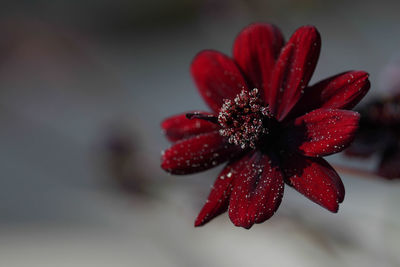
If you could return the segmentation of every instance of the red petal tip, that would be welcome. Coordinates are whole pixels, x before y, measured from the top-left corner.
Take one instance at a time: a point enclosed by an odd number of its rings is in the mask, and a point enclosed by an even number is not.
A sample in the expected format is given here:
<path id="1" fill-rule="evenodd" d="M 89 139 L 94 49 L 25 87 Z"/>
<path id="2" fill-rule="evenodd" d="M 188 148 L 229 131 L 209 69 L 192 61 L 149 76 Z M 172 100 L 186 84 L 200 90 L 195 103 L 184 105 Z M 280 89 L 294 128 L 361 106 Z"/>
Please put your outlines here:
<path id="1" fill-rule="evenodd" d="M 162 121 L 161 126 L 163 132 L 169 141 L 174 142 L 191 137 L 196 135 L 205 133 L 217 130 L 219 126 L 212 122 L 201 119 L 194 118 L 191 120 L 188 119 L 185 113 L 182 114 L 174 115 Z M 201 114 L 204 116 L 209 116 L 210 117 L 214 114 L 207 112 L 193 111 L 192 113 Z"/>
<path id="2" fill-rule="evenodd" d="M 229 200 L 232 190 L 233 186 L 233 182 L 242 168 L 243 163 L 241 160 L 237 160 L 228 164 L 222 171 L 219 175 L 215 181 L 210 193 L 205 204 L 199 213 L 197 218 L 195 222 L 195 226 L 201 226 L 205 224 L 217 216 L 223 213 L 227 210 L 229 204 Z"/>
<path id="3" fill-rule="evenodd" d="M 278 166 L 274 155 L 267 155 L 257 151 L 246 156 L 246 162 L 235 180 L 234 187 L 230 197 L 229 210 L 229 216 L 234 225 L 249 229 L 254 223 L 261 223 L 267 220 L 273 215 L 280 205 L 284 189 L 283 178 L 282 174 Z"/>
<path id="4" fill-rule="evenodd" d="M 161 161 L 162 161 L 161 167 L 166 171 L 173 174 L 180 175 L 190 174 L 203 171 L 214 167 L 226 161 L 235 156 L 238 151 L 238 148 L 227 144 L 225 139 L 216 131 L 212 132 L 199 135 L 177 142 L 163 153 Z"/>
<path id="5" fill-rule="evenodd" d="M 286 182 L 312 201 L 320 205 L 330 211 L 336 213 L 339 207 L 339 203 L 343 202 L 345 194 L 345 188 L 337 172 L 322 158 L 313 158 L 303 157 L 297 154 L 293 154 L 286 157 L 287 160 L 283 163 L 286 177 Z"/>
<path id="6" fill-rule="evenodd" d="M 321 39 L 319 34 L 315 27 L 311 26 L 303 26 L 295 31 L 285 46 L 281 50 L 279 57 L 274 67 L 269 90 L 269 94 L 266 94 L 266 101 L 270 106 L 271 110 L 280 122 L 285 118 L 301 97 L 315 69 L 319 56 L 321 44 Z"/>
<path id="7" fill-rule="evenodd" d="M 348 147 L 353 140 L 359 124 L 360 114 L 353 111 L 333 109 L 317 109 L 298 118 L 294 121 L 295 127 L 290 131 L 288 139 L 291 147 L 295 149 L 303 155 L 311 157 L 318 157 L 330 155 L 341 151 Z"/>
<path id="8" fill-rule="evenodd" d="M 213 111 L 218 112 L 222 105 L 225 99 L 233 99 L 240 91 L 244 89 L 248 90 L 246 81 L 234 60 L 224 54 L 214 50 L 203 50 L 195 56 L 191 64 L 191 73 L 199 91 L 205 101 Z"/>

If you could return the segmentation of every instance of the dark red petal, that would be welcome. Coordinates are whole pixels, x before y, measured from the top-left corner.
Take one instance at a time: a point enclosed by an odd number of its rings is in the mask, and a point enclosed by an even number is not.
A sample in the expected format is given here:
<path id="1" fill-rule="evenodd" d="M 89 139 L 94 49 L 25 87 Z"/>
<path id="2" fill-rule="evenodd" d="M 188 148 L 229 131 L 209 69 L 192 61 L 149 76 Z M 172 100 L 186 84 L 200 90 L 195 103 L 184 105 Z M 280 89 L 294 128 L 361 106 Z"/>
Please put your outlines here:
<path id="1" fill-rule="evenodd" d="M 280 55 L 277 61 L 272 75 L 271 86 L 268 94 L 266 94 L 266 101 L 270 106 L 271 110 L 279 121 L 283 120 L 300 98 L 312 75 L 316 66 L 320 52 L 321 42 L 320 36 L 316 28 L 311 26 L 305 26 L 298 29 L 292 36 L 288 42 L 281 51 Z"/>
<path id="2" fill-rule="evenodd" d="M 203 133 L 214 131 L 219 128 L 219 126 L 211 122 L 196 118 L 190 119 L 186 118 L 186 113 L 180 114 L 172 116 L 166 119 L 161 123 L 161 127 L 163 131 L 166 136 L 171 142 L 175 142 L 179 140 Z M 202 112 L 202 114 L 206 114 L 213 115 L 212 113 Z"/>
<path id="3" fill-rule="evenodd" d="M 225 138 L 223 138 L 217 131 L 203 134 L 187 139 L 178 142 L 164 152 L 162 156 L 162 162 L 161 166 L 164 170 L 173 174 L 189 174 L 198 172 L 212 168 L 226 161 L 235 155 L 234 152 L 238 151 L 238 148 L 227 143 Z"/>
<path id="4" fill-rule="evenodd" d="M 346 148 L 351 142 L 353 139 L 357 129 L 360 116 L 359 113 L 346 110 L 324 109 L 317 109 L 298 118 L 294 121 L 294 127 L 288 129 L 288 142 L 291 147 L 306 156 L 316 157 L 323 156 L 339 152 Z"/>
<path id="5" fill-rule="evenodd" d="M 329 78 L 318 83 L 313 86 L 309 89 L 310 94 L 314 92 L 314 93 L 319 92 L 320 98 L 320 102 L 318 107 L 324 108 L 343 109 L 352 109 L 365 95 L 368 91 L 370 87 L 370 83 L 368 77 L 368 73 L 361 71 L 351 71 Z"/>
<path id="6" fill-rule="evenodd" d="M 233 181 L 240 171 L 246 161 L 240 160 L 240 159 L 227 165 L 222 171 L 219 175 L 214 184 L 208 197 L 207 201 L 200 212 L 195 222 L 195 226 L 201 226 L 205 224 L 217 216 L 223 213 L 227 210 L 229 204 L 229 200 L 233 187 Z"/>
<path id="7" fill-rule="evenodd" d="M 378 171 L 378 175 L 382 176 L 386 178 L 391 179 L 400 178 L 400 147 L 395 145 L 386 150 L 379 164 Z"/>
<path id="8" fill-rule="evenodd" d="M 363 98 L 370 88 L 370 84 L 367 73 L 363 71 L 349 71 L 323 80 L 312 86 L 306 89 L 304 94 L 291 112 L 295 115 L 301 115 L 312 110 L 319 108 L 347 109 L 351 109 Z"/>
<path id="9" fill-rule="evenodd" d="M 218 112 L 223 103 L 223 99 L 233 99 L 243 89 L 248 90 L 247 85 L 243 76 L 235 62 L 227 56 L 219 52 L 210 50 L 205 50 L 196 55 L 191 65 L 191 72 L 195 82 L 202 96 L 211 109 Z"/>
<path id="10" fill-rule="evenodd" d="M 338 212 L 339 203 L 343 202 L 345 193 L 344 186 L 339 176 L 333 168 L 322 158 L 309 158 L 294 154 L 293 154 L 286 157 L 283 163 L 283 168 L 285 176 L 285 180 L 299 192 L 311 200 L 332 212 Z"/>
<path id="11" fill-rule="evenodd" d="M 243 29 L 237 37 L 234 43 L 233 52 L 234 59 L 238 64 L 251 84 L 251 87 L 260 89 L 261 93 L 268 87 L 272 71 L 276 60 L 284 43 L 284 39 L 279 29 L 275 26 L 271 24 L 267 24 L 255 23 Z"/>
<path id="12" fill-rule="evenodd" d="M 231 194 L 229 208 L 229 216 L 231 220 L 236 226 L 240 226 L 249 229 L 255 223 L 260 223 L 270 218 L 279 207 L 284 191 L 283 177 L 275 158 L 257 151 L 246 155 L 243 166 L 237 176 L 235 177 L 233 190 Z"/>

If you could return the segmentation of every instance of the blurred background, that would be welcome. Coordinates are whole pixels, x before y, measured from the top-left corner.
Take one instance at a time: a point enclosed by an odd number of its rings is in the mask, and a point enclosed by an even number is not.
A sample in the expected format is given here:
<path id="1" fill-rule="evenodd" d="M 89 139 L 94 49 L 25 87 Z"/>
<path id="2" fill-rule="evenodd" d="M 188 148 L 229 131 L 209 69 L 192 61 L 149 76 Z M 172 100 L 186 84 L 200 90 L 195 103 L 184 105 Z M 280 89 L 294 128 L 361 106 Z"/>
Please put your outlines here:
<path id="1" fill-rule="evenodd" d="M 160 151 L 169 145 L 162 135 L 158 124 L 166 117 L 183 111 L 206 108 L 198 94 L 189 74 L 190 61 L 201 49 L 212 48 L 230 54 L 234 38 L 243 27 L 254 21 L 270 22 L 280 26 L 287 39 L 298 26 L 310 23 L 318 27 L 322 37 L 321 56 L 312 82 L 349 69 L 369 71 L 372 85 L 368 98 L 382 94 L 387 88 L 387 82 L 380 73 L 400 54 L 400 1 L 366 0 L 362 1 L 286 0 L 274 1 L 252 0 L 192 0 L 119 0 L 3 1 L 0 17 L 0 266 L 8 266 L 276 266 L 400 266 L 400 182 L 340 172 L 346 188 L 346 198 L 338 214 L 332 214 L 287 187 L 281 207 L 270 220 L 249 230 L 234 227 L 225 213 L 202 228 L 194 228 L 193 223 L 220 168 L 190 176 L 169 176 L 159 168 Z M 367 160 L 357 160 L 351 164 L 365 170 L 372 169 L 376 161 L 373 157 Z M 349 164 L 340 156 L 327 158 L 335 164 Z"/>

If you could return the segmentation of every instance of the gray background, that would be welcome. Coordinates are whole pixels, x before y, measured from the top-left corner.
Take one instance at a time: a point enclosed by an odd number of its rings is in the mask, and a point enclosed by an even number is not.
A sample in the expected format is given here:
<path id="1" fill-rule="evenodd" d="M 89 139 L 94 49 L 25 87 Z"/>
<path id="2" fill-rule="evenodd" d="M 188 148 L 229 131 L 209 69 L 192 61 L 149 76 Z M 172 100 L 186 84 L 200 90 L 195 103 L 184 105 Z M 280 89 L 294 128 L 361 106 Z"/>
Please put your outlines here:
<path id="1" fill-rule="evenodd" d="M 44 1 L 3 1 L 0 15 L 0 266 L 288 266 L 400 266 L 400 239 L 399 182 L 389 182 L 371 177 L 341 173 L 346 189 L 346 198 L 337 215 L 329 213 L 289 188 L 285 189 L 283 203 L 275 216 L 264 224 L 254 226 L 250 231 L 233 227 L 225 213 L 204 227 L 195 229 L 193 222 L 219 169 L 191 176 L 169 176 L 159 169 L 160 150 L 169 146 L 160 133 L 159 123 L 163 118 L 182 111 L 206 108 L 191 80 L 189 68 L 192 57 L 201 49 L 212 48 L 229 54 L 236 34 L 246 25 L 255 21 L 272 22 L 279 26 L 287 38 L 299 26 L 310 23 L 318 27 L 322 37 L 322 51 L 312 82 L 348 69 L 367 70 L 371 75 L 372 88 L 370 95 L 379 95 L 383 82 L 379 80 L 380 74 L 400 51 L 399 17 L 400 1 L 324 1 L 320 0 L 250 1 L 187 1 L 181 0 L 121 1 Z M 110 154 L 106 140 L 123 134 L 134 147 L 128 166 L 131 179 L 144 187 L 145 193 L 121 189 L 109 167 Z M 376 162 L 372 160 L 352 163 L 366 170 L 371 169 Z M 340 156 L 327 158 L 333 163 L 346 164 Z"/>

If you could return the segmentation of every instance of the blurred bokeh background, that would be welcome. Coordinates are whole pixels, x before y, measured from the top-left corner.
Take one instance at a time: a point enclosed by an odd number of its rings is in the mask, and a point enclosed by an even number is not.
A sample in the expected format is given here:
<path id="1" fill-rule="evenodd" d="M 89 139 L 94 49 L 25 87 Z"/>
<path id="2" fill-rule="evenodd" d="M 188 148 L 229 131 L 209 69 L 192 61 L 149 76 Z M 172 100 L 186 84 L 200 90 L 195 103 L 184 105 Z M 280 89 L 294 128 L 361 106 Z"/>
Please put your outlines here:
<path id="1" fill-rule="evenodd" d="M 225 214 L 203 227 L 195 229 L 193 223 L 220 168 L 192 176 L 169 176 L 159 169 L 160 151 L 168 146 L 159 129 L 160 121 L 167 116 L 187 110 L 206 108 L 192 83 L 188 68 L 193 57 L 201 49 L 212 48 L 229 54 L 236 34 L 246 25 L 255 21 L 271 22 L 279 26 L 288 38 L 299 25 L 310 24 L 316 25 L 322 36 L 322 52 L 312 82 L 349 69 L 365 70 L 370 73 L 372 86 L 369 99 L 385 90 L 386 83 L 380 79 L 382 70 L 400 53 L 400 1 L 367 0 L 359 1 L 289 0 L 270 1 L 256 0 L 168 0 L 95 0 L 19 1 L 3 0 L 0 17 L 0 266 L 8 266 L 275 266 L 400 266 L 400 186 L 399 182 L 340 172 L 346 188 L 346 198 L 338 214 L 331 214 L 287 187 L 281 207 L 272 219 L 247 231 L 233 226 Z M 352 163 L 364 170 L 372 169 L 376 160 L 372 159 Z M 349 164 L 339 156 L 327 158 L 331 163 Z"/>

